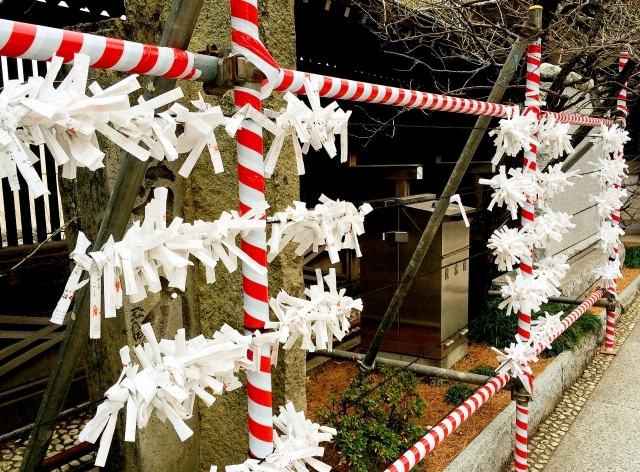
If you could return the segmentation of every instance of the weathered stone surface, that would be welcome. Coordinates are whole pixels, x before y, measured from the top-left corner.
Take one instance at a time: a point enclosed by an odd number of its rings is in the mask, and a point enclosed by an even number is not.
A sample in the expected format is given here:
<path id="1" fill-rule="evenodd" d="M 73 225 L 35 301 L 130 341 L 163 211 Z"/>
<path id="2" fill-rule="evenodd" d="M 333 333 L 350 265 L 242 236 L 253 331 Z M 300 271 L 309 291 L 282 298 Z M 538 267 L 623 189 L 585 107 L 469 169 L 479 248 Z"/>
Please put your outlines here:
<path id="1" fill-rule="evenodd" d="M 170 296 L 174 290 L 163 285 L 163 291 L 134 306 L 127 301 L 116 319 L 103 321 L 102 340 L 90 341 L 85 352 L 91 399 L 99 398 L 118 376 L 120 368 L 117 349 L 124 344 L 132 345 L 141 342 L 140 324 L 151 322 L 158 337 L 173 337 L 178 328 L 185 327 L 189 336 L 210 335 L 225 322 L 242 331 L 242 281 L 240 269 L 231 275 L 222 267 L 217 272 L 217 283 L 206 285 L 203 266 L 197 262 L 189 274 L 187 291 L 174 299 Z M 107 470 L 134 472 L 143 470 L 208 471 L 211 464 L 226 465 L 245 461 L 247 449 L 247 411 L 246 390 L 240 389 L 221 396 L 210 409 L 200 405 L 189 424 L 196 434 L 184 443 L 180 442 L 172 428 L 153 419 L 144 431 L 139 432 L 137 444 L 123 443 L 123 421 L 117 428 Z M 210 159 L 206 152 L 199 160 L 188 180 L 176 175 L 184 157 L 173 163 L 151 161 L 131 218 L 140 218 L 154 188 L 162 186 L 170 188 L 167 219 L 180 215 L 187 221 L 217 219 L 222 212 L 238 208 L 238 194 L 236 142 L 219 129 L 217 135 L 225 169 L 224 173 L 214 174 Z M 62 187 L 64 212 L 67 220 L 74 216 L 82 218 L 70 230 L 69 244 L 73 247 L 78 229 L 84 231 L 91 240 L 95 237 L 123 155 L 122 151 L 101 138 L 101 148 L 106 151 L 105 168 L 92 174 L 80 168 L 77 181 L 64 181 Z M 158 44 L 171 4 L 170 0 L 126 0 L 127 21 L 113 20 L 78 27 L 82 31 L 148 43 Z M 268 0 L 260 3 L 260 36 L 281 67 L 296 68 L 293 1 Z M 291 399 L 298 408 L 306 408 L 304 351 L 295 349 L 280 355 L 273 377 L 275 407 Z M 228 0 L 205 0 L 189 50 L 202 51 L 208 43 L 222 48 L 230 47 L 230 13 Z M 275 172 L 266 185 L 267 200 L 271 206 L 269 212 L 281 210 L 299 197 L 299 182 L 291 142 L 286 142 Z M 300 296 L 303 287 L 300 260 L 289 249 L 270 265 L 269 285 L 272 296 L 282 289 Z M 235 111 L 232 93 L 220 98 L 206 97 L 207 101 L 221 106 L 228 116 Z M 186 107 L 202 88 L 200 84 L 180 81 L 186 97 L 182 102 Z M 125 76 L 114 72 L 91 72 L 104 87 Z M 263 106 L 277 109 L 285 104 L 276 93 Z M 270 145 L 271 136 L 265 131 L 265 150 Z"/>

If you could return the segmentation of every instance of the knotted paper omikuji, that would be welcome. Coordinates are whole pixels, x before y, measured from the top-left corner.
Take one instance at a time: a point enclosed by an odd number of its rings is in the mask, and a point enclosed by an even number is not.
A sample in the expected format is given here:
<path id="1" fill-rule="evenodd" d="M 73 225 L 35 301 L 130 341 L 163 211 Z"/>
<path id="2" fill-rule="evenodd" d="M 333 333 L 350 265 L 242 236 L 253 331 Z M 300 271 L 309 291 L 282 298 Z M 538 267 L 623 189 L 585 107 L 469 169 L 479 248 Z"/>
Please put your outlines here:
<path id="1" fill-rule="evenodd" d="M 168 419 L 183 442 L 194 433 L 184 421 L 191 418 L 196 396 L 209 406 L 215 401 L 215 396 L 242 386 L 235 374 L 241 369 L 254 369 L 256 365 L 246 357 L 252 336 L 244 336 L 226 324 L 208 340 L 202 335 L 186 341 L 184 329 L 179 329 L 173 340 L 162 339 L 159 343 L 149 323 L 140 328 L 148 342 L 133 348 L 139 364 L 132 363 L 128 345 L 120 350 L 123 370 L 117 382 L 104 394 L 107 398 L 98 408 L 95 416 L 80 433 L 79 440 L 95 443 L 102 435 L 95 465 L 101 467 L 105 465 L 120 409 L 126 406 L 125 421 L 125 441 L 135 442 L 136 429 L 145 428 L 153 412 L 163 423 Z"/>
<path id="2" fill-rule="evenodd" d="M 336 273 L 334 268 L 331 268 L 328 276 L 322 277 L 320 269 L 316 269 L 317 283 L 304 291 L 309 300 L 292 297 L 282 290 L 275 298 L 271 298 L 270 305 L 278 320 L 277 322 L 268 322 L 264 327 L 275 329 L 280 332 L 280 339 L 285 349 L 290 349 L 298 339 L 302 338 L 301 348 L 312 352 L 318 349 L 331 351 L 334 336 L 340 341 L 349 330 L 352 310 L 362 311 L 363 305 L 360 299 L 355 300 L 345 295 L 346 289 L 337 289 Z M 324 285 L 325 281 L 330 290 L 324 291 Z M 312 338 L 315 334 L 315 344 Z"/>
<path id="3" fill-rule="evenodd" d="M 288 402 L 285 406 L 280 406 L 280 415 L 273 416 L 274 430 L 274 452 L 262 460 L 248 459 L 242 464 L 225 466 L 225 472 L 290 472 L 294 471 L 307 472 L 311 469 L 320 472 L 331 472 L 331 467 L 317 459 L 324 454 L 324 448 L 318 445 L 322 442 L 331 441 L 337 433 L 335 429 L 323 426 L 306 419 L 302 411 L 296 411 L 292 403 Z M 219 467 L 211 466 L 210 472 L 217 472 Z"/>
<path id="4" fill-rule="evenodd" d="M 260 217 L 265 208 L 256 208 L 242 216 L 235 212 L 223 212 L 219 219 L 213 222 L 196 221 L 192 224 L 183 222 L 178 216 L 167 227 L 166 220 L 166 205 L 168 190 L 162 187 L 154 189 L 154 198 L 146 205 L 144 220 L 134 222 L 121 241 L 115 242 L 112 237 L 100 250 L 85 254 L 90 244 L 80 231 L 76 248 L 71 255 L 76 264 L 52 317 L 51 321 L 58 324 L 62 323 L 67 312 L 74 292 L 86 282 L 78 282 L 83 271 L 89 272 L 91 284 L 90 333 L 91 338 L 100 338 L 100 322 L 102 310 L 101 293 L 104 293 L 105 317 L 115 316 L 115 310 L 122 306 L 123 281 L 124 292 L 134 304 L 146 298 L 147 292 L 158 293 L 162 288 L 160 276 L 166 277 L 169 286 L 185 291 L 187 271 L 193 264 L 188 258 L 192 256 L 204 265 L 207 283 L 214 283 L 216 279 L 215 272 L 216 265 L 221 261 L 228 271 L 233 272 L 238 268 L 238 259 L 254 268 L 259 273 L 266 274 L 266 269 L 257 263 L 236 246 L 236 236 L 244 231 L 265 230 L 266 222 Z"/>
<path id="5" fill-rule="evenodd" d="M 492 250 L 499 270 L 503 271 L 515 269 L 515 274 L 505 276 L 506 284 L 501 287 L 502 301 L 498 307 L 506 309 L 507 316 L 516 312 L 530 313 L 539 311 L 542 304 L 548 301 L 548 297 L 560 295 L 559 287 L 569 268 L 566 256 L 560 255 L 547 258 L 536 263 L 531 275 L 523 273 L 517 266 L 523 259 L 530 261 L 534 247 L 546 248 L 550 240 L 561 241 L 563 236 L 575 227 L 569 214 L 551 209 L 546 202 L 572 185 L 571 178 L 580 177 L 577 171 L 564 173 L 561 169 L 561 164 L 548 165 L 548 171 L 514 168 L 507 170 L 505 166 L 500 166 L 498 174 L 491 179 L 481 179 L 479 183 L 491 186 L 494 191 L 488 209 L 492 209 L 494 205 L 507 207 L 513 219 L 517 219 L 519 210 L 527 205 L 537 202 L 540 212 L 530 224 L 524 224 L 520 229 L 504 227 L 498 228 L 490 238 L 487 247 Z M 521 150 L 529 150 L 532 144 L 547 147 L 553 160 L 573 151 L 568 134 L 569 125 L 557 123 L 553 117 L 538 122 L 533 114 L 520 115 L 516 114 L 500 121 L 495 143 L 498 148 L 493 163 L 498 164 L 503 154 L 514 156 Z M 540 342 L 548 344 L 551 336 L 558 327 L 559 317 L 547 317 L 534 324 L 531 339 L 526 341 L 517 336 L 516 342 L 502 352 L 495 349 L 499 354 L 498 359 L 502 363 L 496 372 L 518 376 L 531 394 L 533 386 L 531 371 L 528 364 L 538 360 L 533 354 L 533 346 Z"/>

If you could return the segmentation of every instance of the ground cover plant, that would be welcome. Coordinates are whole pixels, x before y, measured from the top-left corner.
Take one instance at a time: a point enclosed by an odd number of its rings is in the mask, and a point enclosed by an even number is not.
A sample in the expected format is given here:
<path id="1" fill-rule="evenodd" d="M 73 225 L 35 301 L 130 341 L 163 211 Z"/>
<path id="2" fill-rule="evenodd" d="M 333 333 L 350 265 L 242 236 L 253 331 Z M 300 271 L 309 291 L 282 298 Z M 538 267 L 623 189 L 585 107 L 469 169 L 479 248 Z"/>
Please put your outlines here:
<path id="1" fill-rule="evenodd" d="M 499 299 L 491 299 L 487 304 L 485 311 L 476 319 L 469 324 L 469 338 L 472 342 L 485 343 L 498 348 L 504 348 L 514 341 L 517 330 L 517 315 L 506 316 L 505 311 L 497 307 L 503 301 Z M 553 357 L 566 350 L 571 350 L 580 345 L 583 339 L 590 335 L 598 333 L 602 328 L 602 323 L 599 317 L 587 311 L 557 339 L 552 344 L 552 348 L 543 351 L 542 356 Z M 576 306 L 548 303 L 542 305 L 540 311 L 532 316 L 534 320 L 548 312 L 550 314 L 556 314 L 561 311 L 567 316 Z"/>
<path id="2" fill-rule="evenodd" d="M 625 247 L 626 255 L 625 253 L 624 267 L 635 269 L 640 269 L 640 246 L 635 246 L 631 247 Z"/>
<path id="3" fill-rule="evenodd" d="M 370 374 L 359 373 L 351 382 L 348 388 L 338 395 L 329 394 L 329 408 L 316 411 L 316 418 L 323 424 L 337 429 L 338 433 L 329 447 L 335 448 L 339 457 L 339 466 L 337 470 L 347 472 L 368 472 L 382 470 L 396 459 L 426 433 L 425 428 L 416 424 L 411 421 L 422 416 L 427 406 L 418 391 L 419 379 L 411 372 L 383 366 L 376 373 Z"/>

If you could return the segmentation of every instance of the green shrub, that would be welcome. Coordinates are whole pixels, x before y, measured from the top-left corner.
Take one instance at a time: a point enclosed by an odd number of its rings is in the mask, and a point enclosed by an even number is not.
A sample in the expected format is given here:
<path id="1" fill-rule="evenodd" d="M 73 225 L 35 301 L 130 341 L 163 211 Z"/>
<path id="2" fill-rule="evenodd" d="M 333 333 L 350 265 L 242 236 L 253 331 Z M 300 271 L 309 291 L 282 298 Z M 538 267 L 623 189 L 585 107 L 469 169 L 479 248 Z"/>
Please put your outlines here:
<path id="1" fill-rule="evenodd" d="M 517 314 L 506 316 L 505 311 L 498 308 L 502 300 L 495 298 L 488 302 L 485 312 L 469 324 L 469 339 L 474 342 L 485 343 L 498 348 L 503 348 L 512 343 L 517 332 Z M 552 344 L 552 348 L 543 352 L 542 357 L 552 357 L 566 350 L 570 350 L 579 345 L 585 337 L 599 332 L 603 326 L 599 317 L 587 311 L 557 339 Z M 577 307 L 552 303 L 542 304 L 540 311 L 531 316 L 534 320 L 548 312 L 550 314 L 556 314 L 561 311 L 565 312 L 563 317 L 567 315 Z"/>
<path id="2" fill-rule="evenodd" d="M 446 392 L 443 400 L 447 403 L 457 407 L 467 400 L 470 396 L 474 394 L 475 390 L 471 387 L 467 385 L 461 384 L 457 384 L 450 387 Z"/>
<path id="3" fill-rule="evenodd" d="M 381 375 L 369 375 L 361 373 L 351 381 L 350 386 L 338 396 L 329 394 L 330 404 L 328 409 L 316 411 L 316 417 L 320 423 L 338 429 L 334 444 L 340 457 L 340 470 L 352 472 L 368 472 L 382 470 L 392 463 L 420 438 L 425 434 L 425 428 L 411 422 L 413 418 L 422 416 L 427 405 L 420 396 L 418 390 L 418 380 L 412 372 L 386 367 L 380 369 Z"/>
<path id="4" fill-rule="evenodd" d="M 484 365 L 479 365 L 481 366 L 477 366 L 470 370 L 470 373 L 486 376 L 493 377 L 495 374 L 495 368 L 490 366 Z"/>
<path id="5" fill-rule="evenodd" d="M 624 267 L 635 269 L 640 268 L 640 246 L 636 246 L 632 247 L 625 247 L 626 253 L 624 263 Z"/>

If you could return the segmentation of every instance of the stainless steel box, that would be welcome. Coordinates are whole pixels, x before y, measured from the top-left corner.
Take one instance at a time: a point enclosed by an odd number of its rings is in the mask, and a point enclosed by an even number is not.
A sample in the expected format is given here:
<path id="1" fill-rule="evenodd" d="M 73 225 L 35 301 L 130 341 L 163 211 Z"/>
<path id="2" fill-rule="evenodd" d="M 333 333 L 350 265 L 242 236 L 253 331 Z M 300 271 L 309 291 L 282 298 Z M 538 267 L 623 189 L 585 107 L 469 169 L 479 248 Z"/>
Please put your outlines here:
<path id="1" fill-rule="evenodd" d="M 466 348 L 467 341 L 469 270 L 469 229 L 464 225 L 457 205 L 450 205 L 424 260 L 394 323 L 383 344 L 381 350 L 386 352 L 411 356 L 419 356 L 438 364 L 446 364 L 446 358 L 455 351 L 459 353 Z M 363 255 L 361 259 L 361 293 L 365 294 L 399 282 L 423 232 L 433 212 L 432 207 L 436 200 L 433 194 L 393 199 L 393 206 L 378 208 L 365 218 L 365 232 L 360 241 Z M 364 308 L 362 315 L 362 347 L 368 348 L 396 289 L 395 286 L 363 298 Z"/>

